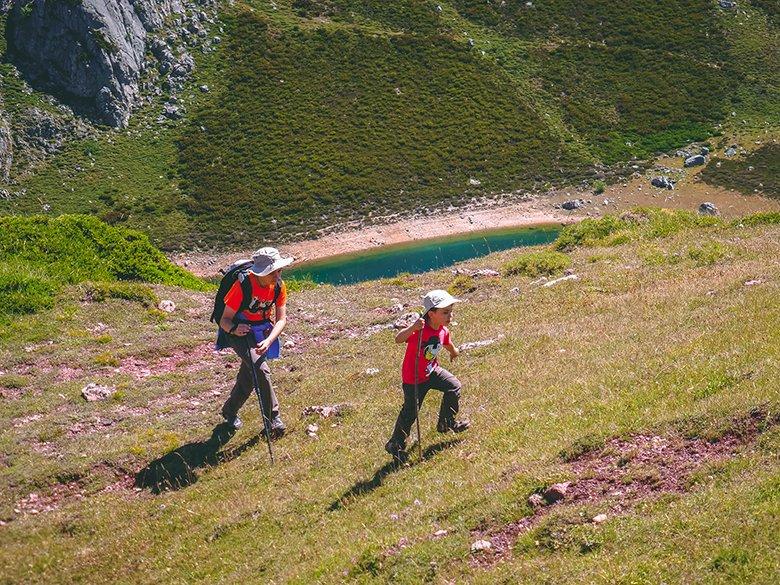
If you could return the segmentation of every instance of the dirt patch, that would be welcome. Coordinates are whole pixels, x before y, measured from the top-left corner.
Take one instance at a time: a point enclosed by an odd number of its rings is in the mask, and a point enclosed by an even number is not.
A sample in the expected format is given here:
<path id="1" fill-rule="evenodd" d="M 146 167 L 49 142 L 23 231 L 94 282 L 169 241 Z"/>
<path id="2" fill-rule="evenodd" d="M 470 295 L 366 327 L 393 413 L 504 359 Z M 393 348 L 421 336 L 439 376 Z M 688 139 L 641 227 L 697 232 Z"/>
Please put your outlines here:
<path id="1" fill-rule="evenodd" d="M 18 500 L 14 506 L 15 517 L 6 520 L 12 521 L 22 517 L 50 512 L 58 509 L 68 503 L 79 501 L 97 494 L 109 492 L 124 492 L 129 496 L 136 495 L 138 491 L 133 488 L 133 476 L 125 469 L 104 463 L 96 464 L 89 472 L 81 476 L 55 484 L 47 488 L 45 492 L 33 492 Z M 104 478 L 105 485 L 101 488 L 96 489 L 87 486 L 88 481 L 93 485 L 95 476 Z"/>
<path id="2" fill-rule="evenodd" d="M 500 528 L 480 528 L 472 531 L 472 540 L 489 540 L 492 547 L 471 557 L 471 565 L 488 567 L 510 556 L 515 542 L 519 536 L 530 530 L 555 507 L 597 503 L 606 503 L 612 516 L 628 511 L 645 499 L 661 493 L 682 493 L 690 490 L 692 474 L 706 465 L 726 461 L 755 440 L 759 434 L 780 421 L 780 415 L 771 416 L 764 410 L 754 410 L 746 416 L 733 420 L 728 431 L 715 439 L 687 438 L 678 434 L 665 435 L 639 434 L 608 440 L 603 447 L 583 453 L 569 463 L 573 479 L 563 485 L 564 496 L 556 502 L 545 504 L 546 494 L 531 495 L 538 502 L 532 514 Z"/>
<path id="3" fill-rule="evenodd" d="M 172 372 L 189 373 L 195 373 L 212 367 L 211 361 L 215 352 L 213 343 L 209 342 L 195 347 L 177 350 L 170 354 L 152 362 L 146 361 L 140 358 L 132 356 L 123 360 L 114 372 L 131 375 L 139 380 L 153 375 L 159 375 Z"/>

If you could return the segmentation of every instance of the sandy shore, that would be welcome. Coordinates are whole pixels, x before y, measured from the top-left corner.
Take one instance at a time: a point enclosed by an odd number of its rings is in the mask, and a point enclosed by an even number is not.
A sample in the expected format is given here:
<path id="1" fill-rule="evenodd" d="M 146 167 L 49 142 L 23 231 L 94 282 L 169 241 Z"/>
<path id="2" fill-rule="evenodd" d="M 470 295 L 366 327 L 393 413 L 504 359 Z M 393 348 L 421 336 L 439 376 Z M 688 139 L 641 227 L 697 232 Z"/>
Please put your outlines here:
<path id="1" fill-rule="evenodd" d="M 531 226 L 554 223 L 565 224 L 575 222 L 587 217 L 598 217 L 608 213 L 617 213 L 638 206 L 653 206 L 696 211 L 701 203 L 707 201 L 715 204 L 725 219 L 762 211 L 780 211 L 780 201 L 756 195 L 748 196 L 696 182 L 695 177 L 702 168 L 681 170 L 679 159 L 659 159 L 655 164 L 682 173 L 674 190 L 658 189 L 650 185 L 648 175 L 635 177 L 625 182 L 608 186 L 604 193 L 597 195 L 588 190 L 567 189 L 513 199 L 509 196 L 479 205 L 471 205 L 466 208 L 440 212 L 385 224 L 368 226 L 358 229 L 348 229 L 316 239 L 278 245 L 283 254 L 293 256 L 300 262 L 387 245 L 490 229 Z M 238 258 L 251 256 L 253 250 L 264 245 L 275 245 L 274 242 L 259 242 L 255 248 L 235 252 L 176 255 L 172 259 L 197 275 L 207 277 L 215 276 L 219 269 Z M 560 203 L 571 199 L 584 199 L 586 204 L 574 211 L 560 210 Z"/>

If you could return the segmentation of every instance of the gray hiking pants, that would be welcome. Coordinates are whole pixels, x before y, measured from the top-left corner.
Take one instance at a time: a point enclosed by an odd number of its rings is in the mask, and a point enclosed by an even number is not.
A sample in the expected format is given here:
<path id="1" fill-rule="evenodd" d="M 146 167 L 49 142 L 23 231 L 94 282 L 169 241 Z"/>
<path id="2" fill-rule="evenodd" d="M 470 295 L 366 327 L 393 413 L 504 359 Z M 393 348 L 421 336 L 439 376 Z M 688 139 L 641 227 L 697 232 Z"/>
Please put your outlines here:
<path id="1" fill-rule="evenodd" d="M 443 395 L 439 413 L 438 423 L 448 426 L 453 422 L 459 409 L 459 402 L 461 383 L 452 373 L 439 366 L 432 371 L 428 380 L 418 384 L 418 409 L 421 405 L 429 390 L 433 389 L 441 391 Z M 397 419 L 391 439 L 400 445 L 404 445 L 414 423 L 416 411 L 414 397 L 414 384 L 403 383 L 402 386 L 404 394 L 404 402 Z"/>
<path id="2" fill-rule="evenodd" d="M 228 339 L 231 347 L 241 359 L 241 364 L 229 397 L 222 407 L 222 413 L 227 419 L 237 415 L 239 410 L 254 391 L 251 359 L 246 345 L 247 339 L 251 339 L 251 333 L 249 337 L 229 335 Z M 270 369 L 265 358 L 261 358 L 254 366 L 263 403 L 267 412 L 263 413 L 271 420 L 278 415 L 279 405 L 272 386 Z"/>

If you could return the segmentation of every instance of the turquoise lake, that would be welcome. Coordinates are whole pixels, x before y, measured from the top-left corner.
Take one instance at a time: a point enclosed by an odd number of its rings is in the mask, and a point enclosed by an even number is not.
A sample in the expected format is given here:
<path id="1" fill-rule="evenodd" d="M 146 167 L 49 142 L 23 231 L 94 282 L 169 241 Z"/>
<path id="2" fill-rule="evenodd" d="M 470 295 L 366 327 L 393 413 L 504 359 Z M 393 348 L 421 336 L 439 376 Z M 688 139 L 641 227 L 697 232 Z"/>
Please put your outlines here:
<path id="1" fill-rule="evenodd" d="M 401 273 L 420 273 L 449 266 L 461 261 L 486 255 L 490 253 L 515 247 L 539 245 L 553 241 L 560 232 L 560 226 L 543 226 L 534 228 L 516 228 L 476 232 L 443 238 L 429 239 L 378 248 L 355 253 L 334 256 L 324 260 L 305 263 L 284 272 L 284 277 L 291 278 L 311 277 L 315 282 L 333 284 L 351 284 L 368 280 L 395 276 Z"/>

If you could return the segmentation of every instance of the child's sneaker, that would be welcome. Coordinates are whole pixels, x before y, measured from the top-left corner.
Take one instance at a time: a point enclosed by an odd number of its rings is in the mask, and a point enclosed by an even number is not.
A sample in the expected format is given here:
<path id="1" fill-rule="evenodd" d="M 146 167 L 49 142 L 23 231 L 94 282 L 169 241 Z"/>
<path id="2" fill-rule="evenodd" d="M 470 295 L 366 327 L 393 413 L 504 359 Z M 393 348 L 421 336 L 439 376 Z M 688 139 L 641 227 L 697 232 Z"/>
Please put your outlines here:
<path id="1" fill-rule="evenodd" d="M 392 456 L 395 461 L 401 462 L 405 461 L 407 455 L 403 445 L 400 444 L 392 439 L 386 443 L 385 448 L 386 452 Z"/>
<path id="2" fill-rule="evenodd" d="M 470 428 L 470 421 L 467 419 L 463 419 L 461 420 L 443 421 L 439 421 L 437 425 L 437 431 L 440 433 L 445 433 L 450 432 L 458 433 L 463 432 Z"/>

